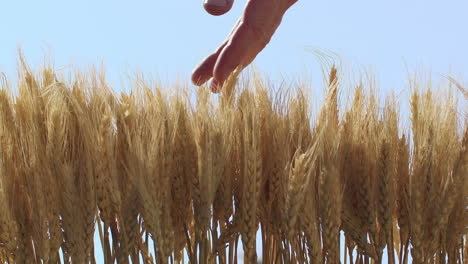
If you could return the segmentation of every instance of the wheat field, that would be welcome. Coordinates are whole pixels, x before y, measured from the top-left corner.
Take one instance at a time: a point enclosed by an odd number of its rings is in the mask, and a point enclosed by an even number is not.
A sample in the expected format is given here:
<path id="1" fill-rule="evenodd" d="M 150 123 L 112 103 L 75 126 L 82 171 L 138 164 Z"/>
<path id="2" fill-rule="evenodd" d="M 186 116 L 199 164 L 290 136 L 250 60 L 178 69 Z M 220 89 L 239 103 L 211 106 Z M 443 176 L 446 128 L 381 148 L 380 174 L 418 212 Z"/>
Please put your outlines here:
<path id="1" fill-rule="evenodd" d="M 33 72 L 21 58 L 17 82 L 13 85 L 3 78 L 0 98 L 0 263 L 96 263 L 96 251 L 102 251 L 105 263 L 289 263 L 468 263 L 468 203 L 467 154 L 468 136 L 466 110 L 459 110 L 460 91 L 467 93 L 458 83 L 448 82 L 439 89 L 415 80 L 410 80 L 409 119 L 401 120 L 401 102 L 392 94 L 379 97 L 370 85 L 359 83 L 355 85 L 348 104 L 341 102 L 342 81 L 335 67 L 329 68 L 325 97 L 317 114 L 312 113 L 306 94 L 301 92 L 273 91 L 258 77 L 249 82 L 238 82 L 236 74 L 230 77 L 219 96 L 214 96 L 203 86 L 193 95 L 185 89 L 164 90 L 161 86 L 141 79 L 134 82 L 131 92 L 118 94 L 107 85 L 104 75 L 96 73 L 78 74 L 68 81 L 49 67 Z"/>

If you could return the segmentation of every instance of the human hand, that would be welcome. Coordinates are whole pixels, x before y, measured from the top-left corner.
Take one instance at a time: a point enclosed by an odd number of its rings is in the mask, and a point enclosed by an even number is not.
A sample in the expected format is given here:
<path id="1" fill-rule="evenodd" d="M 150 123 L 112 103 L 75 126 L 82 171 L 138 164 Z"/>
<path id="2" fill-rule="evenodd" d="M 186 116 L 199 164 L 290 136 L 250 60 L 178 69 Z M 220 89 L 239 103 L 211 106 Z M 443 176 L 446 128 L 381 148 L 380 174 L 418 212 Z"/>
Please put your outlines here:
<path id="1" fill-rule="evenodd" d="M 294 4 L 298 0 L 248 0 L 247 4 L 242 15 L 235 25 L 231 32 L 223 43 L 215 52 L 204 59 L 195 69 L 192 74 L 192 82 L 196 85 L 201 85 L 213 78 L 210 87 L 213 92 L 218 93 L 222 85 L 229 75 L 238 67 L 242 69 L 246 67 L 252 62 L 259 52 L 263 50 L 268 43 L 281 22 L 283 16 L 287 9 Z M 215 15 L 221 15 L 227 12 L 232 6 L 234 0 L 205 0 L 204 6 L 208 13 Z"/>

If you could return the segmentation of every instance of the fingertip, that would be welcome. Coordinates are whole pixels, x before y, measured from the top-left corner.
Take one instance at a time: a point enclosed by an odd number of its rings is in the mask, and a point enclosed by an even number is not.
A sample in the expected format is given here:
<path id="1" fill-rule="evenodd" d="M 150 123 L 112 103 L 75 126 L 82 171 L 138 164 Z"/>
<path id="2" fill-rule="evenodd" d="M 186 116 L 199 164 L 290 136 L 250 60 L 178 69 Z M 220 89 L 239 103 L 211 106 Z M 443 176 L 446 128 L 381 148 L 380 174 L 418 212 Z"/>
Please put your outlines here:
<path id="1" fill-rule="evenodd" d="M 228 12 L 232 7 L 233 3 L 233 0 L 205 0 L 203 4 L 205 10 L 210 14 L 215 16 L 219 16 L 224 14 Z"/>
<path id="2" fill-rule="evenodd" d="M 223 83 L 227 78 L 231 70 L 234 66 L 230 63 L 228 64 L 229 61 L 226 60 L 226 55 L 219 60 L 217 62 L 214 67 L 213 72 L 213 79 L 217 80 L 219 84 L 220 83 Z"/>
<path id="3" fill-rule="evenodd" d="M 191 80 L 194 85 L 199 86 L 203 85 L 205 83 L 210 79 L 208 78 L 203 78 L 202 74 L 200 73 L 199 68 L 196 68 L 192 73 Z"/>
<path id="4" fill-rule="evenodd" d="M 228 77 L 235 67 L 236 66 L 232 66 L 222 63 L 216 64 L 213 72 L 213 79 L 217 80 L 218 85 L 220 83 L 222 84 Z"/>
<path id="5" fill-rule="evenodd" d="M 213 71 L 214 67 L 217 57 L 217 53 L 214 53 L 209 56 L 202 61 L 204 62 L 201 63 L 193 70 L 191 78 L 193 84 L 199 86 L 200 86 L 207 82 L 212 76 Z"/>

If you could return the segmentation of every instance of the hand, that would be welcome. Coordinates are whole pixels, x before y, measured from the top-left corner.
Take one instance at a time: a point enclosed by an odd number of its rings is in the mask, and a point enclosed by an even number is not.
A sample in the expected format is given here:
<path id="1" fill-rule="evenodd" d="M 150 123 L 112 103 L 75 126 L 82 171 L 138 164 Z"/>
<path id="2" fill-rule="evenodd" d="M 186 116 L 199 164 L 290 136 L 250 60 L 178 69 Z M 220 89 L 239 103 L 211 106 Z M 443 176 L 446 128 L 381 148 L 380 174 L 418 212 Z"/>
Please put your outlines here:
<path id="1" fill-rule="evenodd" d="M 202 85 L 212 78 L 213 80 L 210 87 L 213 92 L 219 92 L 222 85 L 229 75 L 238 67 L 242 69 L 248 66 L 269 42 L 274 33 L 278 27 L 286 10 L 298 0 L 248 0 L 247 4 L 242 15 L 224 42 L 215 52 L 204 59 L 195 69 L 192 74 L 192 82 L 196 85 Z M 232 6 L 234 0 L 205 0 L 204 7 L 210 14 L 219 15 L 226 13 Z"/>

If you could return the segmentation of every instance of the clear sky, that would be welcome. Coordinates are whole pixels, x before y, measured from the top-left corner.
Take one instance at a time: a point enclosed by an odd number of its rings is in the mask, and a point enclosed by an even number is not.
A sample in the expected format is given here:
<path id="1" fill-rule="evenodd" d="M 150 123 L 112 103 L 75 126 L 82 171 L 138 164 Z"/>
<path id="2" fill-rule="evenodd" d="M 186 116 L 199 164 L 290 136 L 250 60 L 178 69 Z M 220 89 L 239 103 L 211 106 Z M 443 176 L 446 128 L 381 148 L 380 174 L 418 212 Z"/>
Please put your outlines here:
<path id="1" fill-rule="evenodd" d="M 14 77 L 17 55 L 16 49 L 20 43 L 28 60 L 35 67 L 41 65 L 44 55 L 52 54 L 57 68 L 69 65 L 87 66 L 104 62 L 111 83 L 118 85 L 123 74 L 136 71 L 160 75 L 161 79 L 171 81 L 179 77 L 188 79 L 194 66 L 215 49 L 224 39 L 241 13 L 247 0 L 236 0 L 233 9 L 222 17 L 213 17 L 202 9 L 202 0 L 83 0 L 77 1 L 39 0 L 3 0 L 0 9 L 0 72 L 6 72 L 10 78 Z M 337 53 L 349 64 L 359 67 L 371 67 L 385 88 L 401 87 L 406 80 L 407 71 L 423 66 L 435 73 L 450 73 L 466 75 L 468 68 L 468 1 L 464 0 L 373 0 L 329 0 L 325 1 L 309 0 L 300 0 L 286 14 L 280 27 L 270 43 L 254 62 L 259 70 L 267 73 L 274 79 L 284 76 L 295 78 L 306 74 L 313 79 L 322 80 L 316 58 L 308 50 L 312 48 L 327 50 Z"/>
<path id="2" fill-rule="evenodd" d="M 124 74 L 136 71 L 158 75 L 164 80 L 172 81 L 179 77 L 188 79 L 194 66 L 219 46 L 239 16 L 246 1 L 237 0 L 229 13 L 221 17 L 210 16 L 202 9 L 202 0 L 88 0 L 73 1 L 43 0 L 4 0 L 0 6 L 0 72 L 5 72 L 10 79 L 15 79 L 17 48 L 20 44 L 27 58 L 34 69 L 42 64 L 44 56 L 52 54 L 57 68 L 72 65 L 83 67 L 103 62 L 106 66 L 108 79 L 117 86 Z M 270 43 L 254 62 L 258 69 L 276 80 L 283 76 L 298 78 L 307 74 L 317 81 L 322 79 L 316 58 L 308 51 L 312 48 L 331 51 L 340 55 L 346 63 L 357 65 L 358 70 L 364 67 L 371 67 L 385 89 L 401 88 L 407 78 L 407 72 L 417 68 L 431 69 L 434 74 L 449 73 L 466 76 L 468 72 L 468 0 L 329 0 L 325 1 L 309 0 L 300 0 L 286 14 L 280 27 Z"/>

